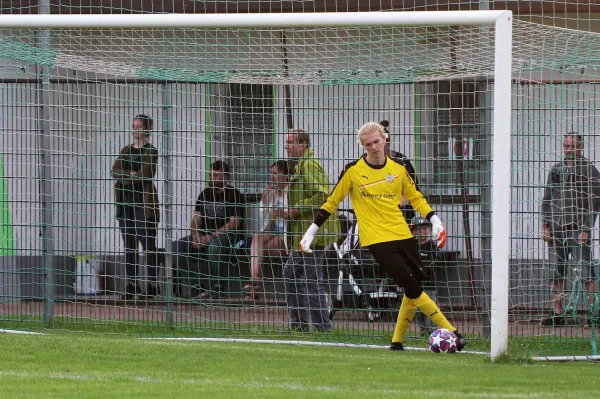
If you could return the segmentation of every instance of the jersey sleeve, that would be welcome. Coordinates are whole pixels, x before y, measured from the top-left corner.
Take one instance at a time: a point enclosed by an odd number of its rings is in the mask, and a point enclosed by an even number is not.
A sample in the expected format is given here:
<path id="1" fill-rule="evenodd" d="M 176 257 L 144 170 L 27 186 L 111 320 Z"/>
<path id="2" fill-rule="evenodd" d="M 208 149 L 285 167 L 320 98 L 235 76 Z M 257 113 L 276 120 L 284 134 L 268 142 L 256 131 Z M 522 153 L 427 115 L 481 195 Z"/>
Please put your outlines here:
<path id="1" fill-rule="evenodd" d="M 402 167 L 404 170 L 404 175 L 402 185 L 402 194 L 411 204 L 415 210 L 425 217 L 431 214 L 433 211 L 432 209 L 420 191 L 418 190 L 414 181 L 406 168 Z"/>
<path id="2" fill-rule="evenodd" d="M 350 191 L 352 187 L 350 173 L 348 173 L 350 166 L 346 164 L 346 166 L 342 172 L 334 189 L 325 202 L 321 208 L 330 214 L 334 213 L 337 209 L 339 205 L 344 199 Z"/>

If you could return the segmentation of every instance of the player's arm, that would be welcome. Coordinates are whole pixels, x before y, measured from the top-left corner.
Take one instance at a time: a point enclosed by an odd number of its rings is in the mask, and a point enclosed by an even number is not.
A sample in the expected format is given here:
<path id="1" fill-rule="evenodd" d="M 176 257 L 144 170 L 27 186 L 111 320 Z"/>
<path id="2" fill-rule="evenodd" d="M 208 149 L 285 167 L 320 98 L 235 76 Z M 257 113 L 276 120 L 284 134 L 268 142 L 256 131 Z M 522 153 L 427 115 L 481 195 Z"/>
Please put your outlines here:
<path id="1" fill-rule="evenodd" d="M 244 211 L 244 206 L 245 200 L 243 196 L 239 190 L 234 189 L 233 196 L 233 201 L 228 200 L 226 205 L 228 209 L 229 218 L 226 224 L 217 230 L 217 234 L 235 230 L 240 228 L 242 224 L 243 217 L 245 216 Z"/>
<path id="2" fill-rule="evenodd" d="M 542 200 L 542 204 L 541 208 L 542 212 L 542 224 L 549 225 L 551 218 L 552 189 L 554 170 L 551 170 L 548 175 L 547 179 L 547 183 L 544 189 L 544 194 Z"/>
<path id="3" fill-rule="evenodd" d="M 592 164 L 590 165 L 591 171 L 591 175 L 589 179 L 590 183 L 590 194 L 589 203 L 591 204 L 591 208 L 592 209 L 588 210 L 589 214 L 589 226 L 585 226 L 591 229 L 595 224 L 595 223 L 599 209 L 600 201 L 600 173 L 596 167 Z"/>
<path id="4" fill-rule="evenodd" d="M 158 159 L 158 150 L 152 147 L 142 158 L 142 166 L 139 175 L 140 180 L 152 180 L 155 176 L 157 171 Z"/>
<path id="5" fill-rule="evenodd" d="M 349 174 L 346 173 L 348 166 L 346 166 L 342 172 L 334 189 L 322 206 L 319 213 L 317 215 L 300 242 L 300 249 L 304 252 L 310 253 L 311 251 L 310 246 L 318 230 L 330 216 L 333 213 L 337 210 L 340 202 L 343 201 L 352 188 L 351 181 Z"/>
<path id="6" fill-rule="evenodd" d="M 206 190 L 203 190 L 199 195 L 196 200 L 194 208 L 194 213 L 191 219 L 191 235 L 193 244 L 195 248 L 198 248 L 200 244 L 200 230 L 202 217 L 202 213 L 203 209 L 202 204 L 204 200 L 204 195 Z"/>
<path id="7" fill-rule="evenodd" d="M 547 242 L 550 242 L 551 238 L 550 227 L 552 220 L 552 197 L 553 185 L 558 182 L 558 175 L 553 167 L 548 174 L 547 181 L 546 185 L 544 189 L 544 194 L 542 200 L 541 208 L 542 218 L 542 239 Z"/>
<path id="8" fill-rule="evenodd" d="M 125 169 L 123 164 L 124 162 L 125 153 L 127 146 L 121 150 L 118 158 L 115 161 L 112 167 L 111 172 L 112 177 L 121 183 L 121 184 L 126 185 L 132 184 L 132 179 L 131 171 Z"/>
<path id="9" fill-rule="evenodd" d="M 199 232 L 201 217 L 202 217 L 200 212 L 199 211 L 195 211 L 191 219 L 191 233 L 192 241 L 195 245 L 199 243 Z"/>
<path id="10" fill-rule="evenodd" d="M 435 213 L 422 194 L 417 188 L 412 178 L 405 168 L 405 175 L 402 184 L 402 195 L 409 200 L 414 209 L 426 218 L 432 223 L 432 234 L 433 238 L 437 243 L 438 248 L 443 248 L 447 241 L 447 236 L 443 225 L 439 217 Z"/>
<path id="11" fill-rule="evenodd" d="M 155 175 L 157 171 L 158 157 L 158 152 L 156 149 L 152 148 L 142 156 L 142 166 L 139 172 L 131 172 L 132 178 L 135 181 L 141 181 L 152 180 Z"/>

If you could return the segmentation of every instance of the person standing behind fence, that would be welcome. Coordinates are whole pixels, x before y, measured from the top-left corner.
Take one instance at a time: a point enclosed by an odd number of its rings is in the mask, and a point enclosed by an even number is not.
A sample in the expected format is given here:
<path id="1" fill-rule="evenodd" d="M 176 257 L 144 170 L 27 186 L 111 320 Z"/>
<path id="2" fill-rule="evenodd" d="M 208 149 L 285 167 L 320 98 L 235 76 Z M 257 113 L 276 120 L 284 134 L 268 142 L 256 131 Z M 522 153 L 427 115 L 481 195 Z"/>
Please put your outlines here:
<path id="1" fill-rule="evenodd" d="M 112 177 L 116 180 L 115 185 L 116 215 L 125 247 L 126 275 L 127 280 L 123 299 L 129 300 L 134 298 L 142 292 L 138 283 L 139 250 L 139 243 L 147 254 L 147 271 L 149 282 L 142 298 L 149 298 L 159 294 L 156 279 L 158 262 L 156 245 L 157 227 L 159 220 L 159 204 L 157 190 L 153 182 L 156 173 L 158 160 L 158 150 L 148 142 L 153 125 L 153 121 L 150 117 L 141 114 L 134 117 L 132 125 L 132 133 L 133 143 L 123 147 L 112 168 Z"/>
<path id="2" fill-rule="evenodd" d="M 290 320 L 290 329 L 308 333 L 311 319 L 314 329 L 321 331 L 330 331 L 332 327 L 328 310 L 327 293 L 323 279 L 325 255 L 325 247 L 338 239 L 340 227 L 338 218 L 334 216 L 323 225 L 322 233 L 315 237 L 313 253 L 309 254 L 300 251 L 300 241 L 304 232 L 310 225 L 328 196 L 330 190 L 328 178 L 322 165 L 315 157 L 310 145 L 310 136 L 306 131 L 298 129 L 290 132 L 286 139 L 286 147 L 289 157 L 298 161 L 295 172 L 291 179 L 288 202 L 289 211 L 274 211 L 274 217 L 282 216 L 290 221 L 290 242 L 288 246 L 291 250 L 284 269 L 286 296 Z"/>
<path id="3" fill-rule="evenodd" d="M 579 134 L 572 132 L 565 135 L 563 143 L 564 159 L 553 166 L 549 172 L 542 202 L 542 239 L 548 243 L 549 257 L 555 268 L 551 280 L 553 316 L 542 320 L 540 324 L 544 326 L 558 326 L 567 324 L 563 311 L 563 299 L 566 287 L 567 267 L 571 256 L 575 267 L 581 273 L 581 277 L 589 294 L 590 304 L 594 299 L 594 294 L 598 291 L 592 259 L 591 230 L 594 226 L 599 208 L 600 198 L 600 173 L 592 162 L 583 157 L 583 137 Z"/>

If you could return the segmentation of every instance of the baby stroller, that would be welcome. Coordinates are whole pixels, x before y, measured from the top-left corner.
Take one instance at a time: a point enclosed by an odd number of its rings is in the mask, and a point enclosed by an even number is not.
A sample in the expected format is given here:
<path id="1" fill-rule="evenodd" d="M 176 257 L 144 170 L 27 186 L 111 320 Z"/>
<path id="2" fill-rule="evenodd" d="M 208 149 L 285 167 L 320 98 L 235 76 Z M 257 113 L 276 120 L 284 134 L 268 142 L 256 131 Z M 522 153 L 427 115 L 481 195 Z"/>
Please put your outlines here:
<path id="1" fill-rule="evenodd" d="M 365 319 L 370 322 L 388 319 L 392 322 L 396 320 L 399 307 L 399 302 L 402 297 L 402 289 L 396 286 L 384 273 L 379 267 L 367 249 L 361 248 L 358 233 L 358 224 L 356 220 L 351 223 L 345 239 L 341 244 L 335 243 L 333 245 L 337 258 L 338 278 L 332 294 L 332 308 L 329 315 L 333 319 L 336 309 L 365 309 Z"/>

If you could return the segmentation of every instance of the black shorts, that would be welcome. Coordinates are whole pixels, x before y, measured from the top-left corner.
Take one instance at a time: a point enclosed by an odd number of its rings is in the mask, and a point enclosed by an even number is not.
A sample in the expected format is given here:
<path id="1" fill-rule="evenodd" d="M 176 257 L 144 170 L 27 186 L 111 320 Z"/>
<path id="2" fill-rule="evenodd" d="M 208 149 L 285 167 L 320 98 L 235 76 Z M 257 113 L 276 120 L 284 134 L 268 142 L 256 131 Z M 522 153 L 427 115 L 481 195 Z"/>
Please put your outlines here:
<path id="1" fill-rule="evenodd" d="M 414 238 L 393 241 L 374 244 L 367 247 L 377 262 L 394 281 L 399 286 L 404 288 L 404 291 L 408 298 L 415 299 L 422 293 L 422 288 L 421 281 L 426 280 L 426 275 L 420 255 L 418 241 Z"/>

